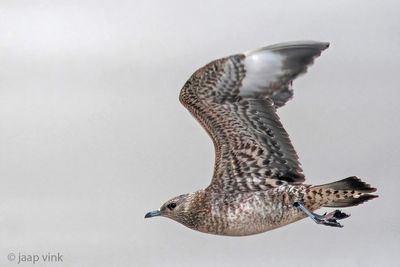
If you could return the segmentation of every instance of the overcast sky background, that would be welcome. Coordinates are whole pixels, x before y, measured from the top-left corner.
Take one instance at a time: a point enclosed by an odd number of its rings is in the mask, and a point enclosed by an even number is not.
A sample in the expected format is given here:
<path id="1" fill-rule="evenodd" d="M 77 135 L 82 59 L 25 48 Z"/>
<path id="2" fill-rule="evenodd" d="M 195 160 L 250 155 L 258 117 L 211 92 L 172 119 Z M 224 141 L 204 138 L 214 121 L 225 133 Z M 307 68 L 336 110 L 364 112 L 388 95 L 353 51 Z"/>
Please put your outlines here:
<path id="1" fill-rule="evenodd" d="M 308 1 L 136 1 L 77 1 L 30 1 L 0 0 L 0 266 L 18 266 L 7 260 L 8 253 L 39 254 L 61 252 L 64 262 L 47 266 L 275 266 L 394 266 L 400 262 L 400 216 L 398 205 L 399 178 L 400 92 L 398 81 L 400 69 L 400 1 Z M 213 59 L 279 42 L 304 39 L 331 42 L 330 46 L 303 77 L 294 82 L 295 98 L 278 112 L 300 157 L 308 183 L 319 184 L 357 175 L 379 189 L 380 198 L 358 207 L 345 210 L 353 215 L 342 223 L 346 226 L 341 229 L 318 226 L 308 219 L 264 234 L 238 238 L 207 235 L 193 231 L 165 218 L 143 219 L 145 212 L 155 209 L 171 197 L 207 186 L 211 178 L 214 156 L 213 146 L 207 135 L 178 101 L 179 90 L 195 70 Z"/>

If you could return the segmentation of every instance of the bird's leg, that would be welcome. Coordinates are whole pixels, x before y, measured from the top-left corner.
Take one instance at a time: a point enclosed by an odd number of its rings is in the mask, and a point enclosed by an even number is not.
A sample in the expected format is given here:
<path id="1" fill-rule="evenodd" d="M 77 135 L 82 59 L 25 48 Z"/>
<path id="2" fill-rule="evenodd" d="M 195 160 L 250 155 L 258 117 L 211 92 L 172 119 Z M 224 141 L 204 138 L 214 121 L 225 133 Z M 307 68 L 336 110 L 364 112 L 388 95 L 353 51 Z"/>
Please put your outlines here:
<path id="1" fill-rule="evenodd" d="M 332 212 L 323 214 L 323 215 L 316 214 L 307 209 L 301 202 L 295 202 L 293 205 L 301 210 L 306 214 L 313 220 L 318 224 L 321 224 L 334 227 L 342 227 L 344 226 L 337 222 L 337 220 L 340 220 L 348 217 L 351 215 L 341 212 L 340 210 L 336 210 Z"/>

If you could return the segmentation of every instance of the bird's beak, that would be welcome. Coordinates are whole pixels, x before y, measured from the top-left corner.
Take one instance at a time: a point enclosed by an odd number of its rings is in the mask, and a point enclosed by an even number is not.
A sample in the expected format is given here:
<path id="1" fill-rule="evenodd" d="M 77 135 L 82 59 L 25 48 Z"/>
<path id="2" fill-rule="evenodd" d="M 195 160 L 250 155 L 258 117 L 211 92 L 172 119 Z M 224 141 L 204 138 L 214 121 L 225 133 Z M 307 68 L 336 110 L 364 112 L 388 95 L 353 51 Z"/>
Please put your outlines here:
<path id="1" fill-rule="evenodd" d="M 160 210 L 156 210 L 154 211 L 153 211 L 146 213 L 144 218 L 152 218 L 150 217 L 160 216 L 161 214 Z"/>

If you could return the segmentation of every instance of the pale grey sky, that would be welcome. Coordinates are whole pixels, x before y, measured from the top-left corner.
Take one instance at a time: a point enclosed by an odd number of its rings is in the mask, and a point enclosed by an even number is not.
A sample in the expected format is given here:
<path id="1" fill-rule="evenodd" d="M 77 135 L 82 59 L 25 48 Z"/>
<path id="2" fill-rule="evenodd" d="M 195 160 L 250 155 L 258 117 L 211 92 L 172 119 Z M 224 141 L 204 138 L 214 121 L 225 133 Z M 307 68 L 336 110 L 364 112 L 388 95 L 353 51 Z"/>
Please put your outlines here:
<path id="1" fill-rule="evenodd" d="M 400 261 L 400 216 L 397 205 L 399 182 L 400 93 L 398 86 L 400 34 L 400 1 L 323 1 L 319 0 L 287 1 L 120 1 L 28 1 L 0 0 L 0 266 L 18 266 L 7 259 L 8 253 L 36 254 L 61 253 L 64 261 L 46 266 L 264 266 L 393 266 Z M 278 112 L 303 164 L 308 183 L 325 183 L 355 174 L 378 188 L 380 198 L 357 207 L 346 209 L 352 216 L 344 221 L 343 229 L 323 227 L 306 220 L 260 235 L 236 238 L 207 235 L 193 231 L 165 218 L 143 219 L 144 213 L 156 208 L 171 197 L 207 186 L 211 178 L 214 156 L 212 141 L 178 101 L 179 90 L 195 70 L 213 59 L 283 41 L 309 40 L 330 41 L 331 45 L 310 69 L 309 73 L 294 82 L 295 98 Z"/>

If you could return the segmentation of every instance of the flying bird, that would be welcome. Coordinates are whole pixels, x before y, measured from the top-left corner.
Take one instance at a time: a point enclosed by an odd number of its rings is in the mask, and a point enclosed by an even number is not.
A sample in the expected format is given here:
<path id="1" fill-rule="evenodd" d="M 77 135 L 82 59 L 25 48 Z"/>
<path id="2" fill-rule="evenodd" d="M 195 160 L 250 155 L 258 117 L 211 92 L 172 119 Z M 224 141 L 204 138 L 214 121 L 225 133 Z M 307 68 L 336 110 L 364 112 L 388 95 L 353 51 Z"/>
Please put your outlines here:
<path id="1" fill-rule="evenodd" d="M 160 209 L 146 213 L 145 218 L 160 216 L 167 217 L 195 230 L 210 234 L 234 236 L 252 235 L 274 229 L 309 217 L 318 224 L 336 227 L 343 227 L 338 221 L 350 216 L 337 209 L 327 214 L 318 214 L 313 212 L 322 207 L 338 208 L 355 206 L 376 197 L 375 188 L 353 176 L 335 182 L 319 185 L 304 184 L 305 178 L 296 153 L 286 132 L 281 123 L 276 111 L 293 97 L 292 81 L 301 74 L 306 72 L 309 65 L 328 47 L 330 43 L 309 41 L 299 41 L 272 45 L 260 49 L 215 60 L 196 71 L 185 84 L 181 90 L 179 98 L 181 102 L 205 129 L 213 141 L 215 149 L 215 160 L 214 173 L 210 185 L 206 188 L 172 198 L 162 205 Z"/>

